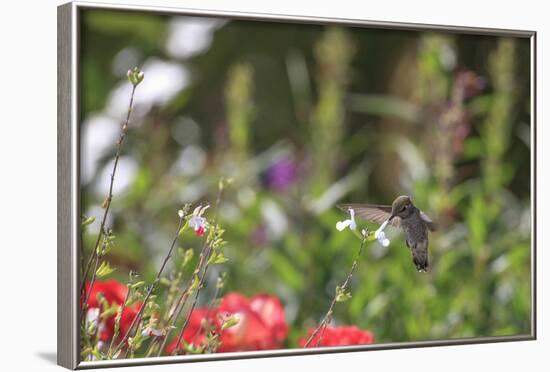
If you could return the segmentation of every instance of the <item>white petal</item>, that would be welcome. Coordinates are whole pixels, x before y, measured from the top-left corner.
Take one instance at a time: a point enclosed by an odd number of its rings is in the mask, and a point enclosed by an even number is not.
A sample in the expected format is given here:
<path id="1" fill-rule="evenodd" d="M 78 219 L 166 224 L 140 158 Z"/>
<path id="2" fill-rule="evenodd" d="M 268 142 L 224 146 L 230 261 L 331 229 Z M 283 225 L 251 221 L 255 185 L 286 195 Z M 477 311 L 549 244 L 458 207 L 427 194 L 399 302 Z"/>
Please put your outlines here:
<path id="1" fill-rule="evenodd" d="M 192 214 L 194 215 L 192 216 L 198 216 L 201 210 L 201 206 L 199 206 L 201 205 L 197 206 L 194 210 Z"/>
<path id="2" fill-rule="evenodd" d="M 99 319 L 100 313 L 100 309 L 95 307 L 89 309 L 86 314 L 86 322 L 94 324 L 94 326 L 98 324 L 97 323 Z"/>
<path id="3" fill-rule="evenodd" d="M 349 226 L 352 222 L 352 221 L 348 219 L 348 220 L 341 221 L 337 222 L 336 227 L 336 228 L 338 231 L 342 231 Z"/>
<path id="4" fill-rule="evenodd" d="M 350 229 L 355 230 L 357 227 L 357 225 L 355 221 L 355 212 L 354 210 L 350 208 L 349 210 L 350 214 L 350 218 L 351 220 L 349 225 Z"/>
<path id="5" fill-rule="evenodd" d="M 383 231 L 389 222 L 389 220 L 385 220 L 382 225 L 376 230 L 375 235 L 374 233 L 375 238 L 379 238 L 378 237 Z"/>
<path id="6" fill-rule="evenodd" d="M 209 205 L 207 205 L 203 207 L 200 211 L 198 215 L 201 216 L 202 216 L 205 211 L 211 206 Z"/>
<path id="7" fill-rule="evenodd" d="M 384 239 L 380 242 L 383 247 L 385 247 L 389 246 L 390 242 L 390 240 L 386 238 L 387 239 Z"/>

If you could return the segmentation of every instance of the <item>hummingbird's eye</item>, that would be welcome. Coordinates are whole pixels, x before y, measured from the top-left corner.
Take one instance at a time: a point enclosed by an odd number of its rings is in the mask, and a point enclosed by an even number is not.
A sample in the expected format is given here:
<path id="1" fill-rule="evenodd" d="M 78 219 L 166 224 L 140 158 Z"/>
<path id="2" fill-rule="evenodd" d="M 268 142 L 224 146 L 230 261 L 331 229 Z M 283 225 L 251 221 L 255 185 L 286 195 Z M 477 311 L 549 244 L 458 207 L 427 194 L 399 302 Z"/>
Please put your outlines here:
<path id="1" fill-rule="evenodd" d="M 400 212 L 404 212 L 406 210 L 407 206 L 405 205 L 401 208 Z"/>

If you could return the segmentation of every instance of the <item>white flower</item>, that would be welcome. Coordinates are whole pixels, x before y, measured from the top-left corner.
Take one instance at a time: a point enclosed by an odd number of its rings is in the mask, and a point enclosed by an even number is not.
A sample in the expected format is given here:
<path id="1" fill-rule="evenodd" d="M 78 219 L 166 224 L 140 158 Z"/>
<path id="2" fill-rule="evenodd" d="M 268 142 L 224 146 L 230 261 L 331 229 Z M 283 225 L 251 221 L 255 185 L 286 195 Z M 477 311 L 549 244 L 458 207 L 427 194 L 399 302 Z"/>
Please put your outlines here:
<path id="1" fill-rule="evenodd" d="M 143 329 L 142 334 L 144 336 L 162 336 L 163 334 L 162 330 L 157 329 L 150 326 L 147 327 Z"/>
<path id="2" fill-rule="evenodd" d="M 385 247 L 389 246 L 390 242 L 390 241 L 385 235 L 384 231 L 383 231 L 389 222 L 389 220 L 387 220 L 375 231 L 374 235 L 375 237 L 383 247 Z"/>
<path id="3" fill-rule="evenodd" d="M 190 218 L 188 222 L 189 226 L 193 228 L 195 232 L 195 235 L 200 237 L 204 234 L 207 229 L 207 221 L 202 215 L 204 212 L 209 206 L 207 205 L 204 207 L 198 206 L 193 212 L 193 214 L 191 218 Z"/>
<path id="4" fill-rule="evenodd" d="M 336 227 L 338 231 L 342 231 L 346 228 L 348 227 L 352 230 L 355 230 L 357 227 L 357 225 L 354 218 L 355 214 L 354 210 L 350 208 L 349 211 L 350 215 L 350 219 L 345 219 L 347 220 L 337 222 Z"/>
<path id="5" fill-rule="evenodd" d="M 95 329 L 96 325 L 97 326 L 100 314 L 100 309 L 95 307 L 94 308 L 90 308 L 86 313 L 86 323 L 91 323 Z"/>
<path id="6" fill-rule="evenodd" d="M 184 212 L 181 208 L 178 212 L 178 216 L 181 218 L 185 217 L 184 216 Z"/>

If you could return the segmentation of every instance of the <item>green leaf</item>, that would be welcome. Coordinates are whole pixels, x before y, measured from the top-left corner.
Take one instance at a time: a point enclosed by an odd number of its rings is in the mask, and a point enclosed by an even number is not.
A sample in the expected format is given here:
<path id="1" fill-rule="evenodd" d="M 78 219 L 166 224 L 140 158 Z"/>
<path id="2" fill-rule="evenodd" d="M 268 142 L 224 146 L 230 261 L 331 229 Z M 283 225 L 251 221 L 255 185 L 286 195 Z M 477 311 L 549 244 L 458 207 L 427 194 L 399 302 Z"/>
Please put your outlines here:
<path id="1" fill-rule="evenodd" d="M 178 236 L 184 235 L 183 234 L 187 226 L 187 222 L 185 222 L 181 228 L 178 233 Z"/>
<path id="2" fill-rule="evenodd" d="M 185 351 L 189 354 L 202 354 L 205 349 L 206 345 L 195 345 L 192 343 L 188 343 L 182 340 L 182 346 Z"/>
<path id="3" fill-rule="evenodd" d="M 367 233 L 366 240 L 367 242 L 371 242 L 376 240 L 375 233 L 375 231 L 371 231 Z"/>
<path id="4" fill-rule="evenodd" d="M 168 287 L 170 287 L 172 283 L 168 278 L 163 278 L 165 277 L 159 279 L 161 280 L 159 281 L 161 285 Z"/>
<path id="5" fill-rule="evenodd" d="M 225 319 L 224 320 L 222 324 L 221 329 L 222 331 L 226 329 L 234 326 L 238 324 L 240 320 L 236 315 L 231 315 L 231 316 Z"/>
<path id="6" fill-rule="evenodd" d="M 217 280 L 216 287 L 219 290 L 223 289 L 225 285 L 225 280 L 226 274 L 224 271 L 218 278 Z"/>
<path id="7" fill-rule="evenodd" d="M 91 224 L 95 221 L 95 217 L 88 217 L 83 219 L 81 224 L 82 226 L 83 227 L 87 226 Z"/>
<path id="8" fill-rule="evenodd" d="M 199 276 L 195 274 L 193 278 L 193 281 L 190 287 L 190 291 L 193 291 L 199 288 L 200 286 L 200 280 Z"/>
<path id="9" fill-rule="evenodd" d="M 145 281 L 139 281 L 135 283 L 130 285 L 130 289 L 137 289 L 142 287 L 146 285 Z"/>
<path id="10" fill-rule="evenodd" d="M 98 278 L 101 278 L 106 276 L 110 274 L 115 271 L 115 268 L 112 268 L 110 267 L 108 262 L 107 261 L 103 261 L 98 269 L 97 268 L 96 274 Z"/>
<path id="11" fill-rule="evenodd" d="M 112 303 L 110 306 L 104 307 L 101 315 L 103 319 L 105 319 L 117 314 L 118 310 L 120 306 L 115 303 Z"/>
<path id="12" fill-rule="evenodd" d="M 336 302 L 344 302 L 352 298 L 352 297 L 351 293 L 347 292 L 346 291 L 345 289 L 339 286 L 337 286 L 336 289 Z"/>
<path id="13" fill-rule="evenodd" d="M 192 248 L 190 248 L 184 251 L 183 257 L 182 268 L 186 267 L 186 266 L 192 259 L 194 255 L 194 252 Z"/>
<path id="14" fill-rule="evenodd" d="M 136 350 L 139 349 L 142 344 L 146 339 L 147 337 L 142 334 L 143 329 L 139 329 L 138 331 L 132 339 L 132 337 L 128 338 L 128 344 L 132 350 Z"/>
<path id="15" fill-rule="evenodd" d="M 217 253 L 219 254 L 213 254 L 210 258 L 208 263 L 211 264 L 222 264 L 228 261 L 228 259 L 224 256 L 222 252 Z"/>
<path id="16" fill-rule="evenodd" d="M 94 347 L 91 351 L 91 354 L 98 360 L 102 360 L 103 358 L 102 354 L 101 353 L 97 348 L 98 347 Z"/>

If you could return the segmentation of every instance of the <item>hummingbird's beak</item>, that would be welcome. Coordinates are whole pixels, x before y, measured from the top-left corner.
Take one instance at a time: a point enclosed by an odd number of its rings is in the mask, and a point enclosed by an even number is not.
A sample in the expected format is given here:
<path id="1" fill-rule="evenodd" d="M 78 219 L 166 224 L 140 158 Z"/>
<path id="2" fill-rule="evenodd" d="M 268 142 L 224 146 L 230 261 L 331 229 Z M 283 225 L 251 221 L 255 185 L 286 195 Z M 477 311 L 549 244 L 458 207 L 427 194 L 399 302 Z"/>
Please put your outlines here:
<path id="1" fill-rule="evenodd" d="M 392 220 L 392 219 L 396 216 L 392 214 L 389 218 L 388 221 L 391 222 Z"/>

